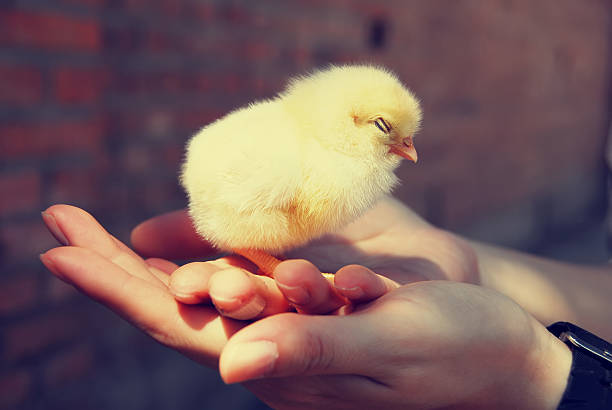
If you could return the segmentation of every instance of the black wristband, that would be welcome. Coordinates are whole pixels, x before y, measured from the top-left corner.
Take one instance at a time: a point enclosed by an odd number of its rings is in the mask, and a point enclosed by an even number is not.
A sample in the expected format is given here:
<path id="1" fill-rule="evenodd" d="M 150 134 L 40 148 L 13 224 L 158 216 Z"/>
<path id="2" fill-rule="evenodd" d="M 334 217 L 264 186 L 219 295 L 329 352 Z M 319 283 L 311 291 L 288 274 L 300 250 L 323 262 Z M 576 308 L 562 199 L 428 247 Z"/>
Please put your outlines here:
<path id="1" fill-rule="evenodd" d="M 558 322 L 546 328 L 566 343 L 572 351 L 573 360 L 567 386 L 558 408 L 562 410 L 578 409 L 601 410 L 612 410 L 612 345 L 604 340 L 570 323 L 564 322 Z"/>

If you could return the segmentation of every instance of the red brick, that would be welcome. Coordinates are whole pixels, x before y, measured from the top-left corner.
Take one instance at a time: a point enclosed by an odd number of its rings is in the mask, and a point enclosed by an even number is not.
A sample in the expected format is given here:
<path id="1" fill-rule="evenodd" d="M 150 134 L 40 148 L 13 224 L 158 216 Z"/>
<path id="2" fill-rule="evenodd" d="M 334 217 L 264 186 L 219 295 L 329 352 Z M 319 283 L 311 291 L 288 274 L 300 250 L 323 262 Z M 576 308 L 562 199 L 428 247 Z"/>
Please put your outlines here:
<path id="1" fill-rule="evenodd" d="M 48 275 L 48 280 L 47 285 L 45 291 L 45 298 L 54 304 L 58 304 L 72 299 L 80 293 L 74 287 L 60 280 L 54 276 Z"/>
<path id="2" fill-rule="evenodd" d="M 0 229 L 0 245 L 3 251 L 3 259 L 15 261 L 26 261 L 30 262 L 35 261 L 39 254 L 53 247 L 58 246 L 57 242 L 48 231 L 41 220 L 37 218 L 33 221 L 16 223 L 5 223 Z"/>
<path id="3" fill-rule="evenodd" d="M 214 56 L 215 60 L 222 61 L 229 56 L 233 55 L 238 47 L 229 38 L 223 37 L 225 36 L 212 39 L 205 36 L 193 35 L 189 33 L 182 33 L 173 38 L 173 43 L 175 46 L 174 52 L 178 51 L 182 53 Z"/>
<path id="4" fill-rule="evenodd" d="M 141 144 L 137 145 L 131 145 L 125 148 L 121 154 L 117 165 L 128 175 L 145 175 L 150 170 L 161 165 L 155 163 L 155 159 L 152 148 Z"/>
<path id="5" fill-rule="evenodd" d="M 221 75 L 217 84 L 219 88 L 219 90 L 225 92 L 229 94 L 235 94 L 239 92 L 243 88 L 244 84 L 243 78 L 238 75 L 229 73 L 224 75 Z"/>
<path id="6" fill-rule="evenodd" d="M 149 11 L 151 6 L 151 1 L 149 0 L 125 0 L 122 2 L 122 6 L 125 10 L 130 11 L 140 12 L 145 11 Z"/>
<path id="7" fill-rule="evenodd" d="M 15 408 L 16 407 L 25 400 L 32 384 L 32 377 L 26 370 L 18 370 L 16 371 L 3 373 L 0 377 L 0 408 L 5 409 Z"/>
<path id="8" fill-rule="evenodd" d="M 0 102 L 21 105 L 29 105 L 40 102 L 43 94 L 42 87 L 42 78 L 40 70 L 31 67 L 7 65 L 2 65 L 0 68 Z"/>
<path id="9" fill-rule="evenodd" d="M 219 4 L 218 12 L 217 14 L 219 19 L 228 23 L 239 25 L 248 24 L 252 22 L 252 16 L 249 11 L 244 8 L 246 7 L 236 4 L 231 4 L 228 2 L 226 3 Z"/>
<path id="10" fill-rule="evenodd" d="M 265 98 L 269 98 L 281 90 L 285 85 L 284 80 L 287 79 L 283 76 L 266 75 L 264 76 L 254 76 L 249 79 L 247 83 L 243 85 L 248 92 L 253 92 L 256 99 Z"/>
<path id="11" fill-rule="evenodd" d="M 101 150 L 101 142 L 105 129 L 105 122 L 99 118 L 93 119 L 56 122 L 28 123 L 22 123 L 10 125 L 0 125 L 0 158 L 5 158 L 29 156 L 53 155 L 59 153 L 88 151 L 94 153 Z"/>
<path id="12" fill-rule="evenodd" d="M 174 37 L 165 32 L 159 31 L 152 31 L 147 33 L 146 42 L 146 49 L 157 52 L 165 52 L 169 51 L 173 49 L 176 42 Z"/>
<path id="13" fill-rule="evenodd" d="M 211 4 L 207 4 L 203 2 L 193 2 L 186 5 L 186 13 L 193 18 L 200 21 L 208 21 L 212 20 L 215 14 L 214 6 Z"/>
<path id="14" fill-rule="evenodd" d="M 110 74 L 107 70 L 98 68 L 88 69 L 79 69 L 63 67 L 53 73 L 53 80 L 57 100 L 63 103 L 87 103 L 94 102 L 100 99 L 103 93 L 110 83 Z"/>
<path id="15" fill-rule="evenodd" d="M 6 174 L 0 174 L 0 191 L 2 194 L 2 199 L 0 202 L 0 213 L 5 214 L 20 212 L 27 212 L 40 208 L 41 198 L 41 189 L 40 178 L 37 172 L 28 170 L 28 171 Z"/>
<path id="16" fill-rule="evenodd" d="M 168 72 L 160 74 L 160 80 L 159 85 L 162 90 L 167 93 L 176 93 L 179 91 L 185 90 L 183 79 L 184 77 L 182 74 L 174 72 Z"/>
<path id="17" fill-rule="evenodd" d="M 180 88 L 182 75 L 178 72 L 164 71 L 166 72 L 131 72 L 123 73 L 117 76 L 117 81 L 114 82 L 114 93 L 125 96 L 154 96 L 163 93 L 173 92 Z"/>
<path id="18" fill-rule="evenodd" d="M 90 373 L 93 370 L 94 358 L 93 352 L 89 346 L 81 345 L 61 353 L 50 360 L 44 365 L 43 376 L 45 386 L 51 388 L 68 382 L 77 380 L 86 374 Z"/>
<path id="19" fill-rule="evenodd" d="M 157 139 L 163 139 L 168 138 L 168 136 L 172 134 L 175 127 L 175 117 L 176 113 L 172 111 L 160 110 L 152 110 L 147 116 L 145 122 L 145 131 L 149 137 Z"/>
<path id="20" fill-rule="evenodd" d="M 0 282 L 0 315 L 8 315 L 29 309 L 38 303 L 39 293 L 39 279 L 33 274 L 20 273 L 7 278 L 3 278 Z"/>
<path id="21" fill-rule="evenodd" d="M 221 111 L 213 109 L 191 109 L 189 110 L 184 110 L 179 113 L 178 122 L 182 129 L 194 132 L 206 125 L 222 117 L 225 113 Z"/>
<path id="22" fill-rule="evenodd" d="M 131 26 L 126 27 L 108 27 L 103 30 L 104 48 L 109 51 L 132 52 L 141 50 L 146 39 L 146 34 L 139 27 Z"/>
<path id="23" fill-rule="evenodd" d="M 48 195 L 48 202 L 53 203 L 69 203 L 79 207 L 87 209 L 97 205 L 103 199 L 102 194 L 103 181 L 100 174 L 101 168 L 93 166 L 89 168 L 76 170 L 70 169 L 57 171 L 49 178 Z"/>
<path id="24" fill-rule="evenodd" d="M 76 5 L 80 6 L 97 7 L 101 7 L 105 5 L 109 1 L 107 0 L 62 0 L 63 3 Z"/>
<path id="25" fill-rule="evenodd" d="M 198 75 L 194 75 L 191 79 L 191 85 L 194 90 L 200 92 L 205 92 L 210 91 L 213 85 L 213 82 L 211 77 L 205 74 Z"/>
<path id="26" fill-rule="evenodd" d="M 175 18 L 181 14 L 185 6 L 184 1 L 168 0 L 158 0 L 158 5 L 160 13 L 166 18 Z"/>
<path id="27" fill-rule="evenodd" d="M 127 72 L 116 75 L 116 79 L 113 83 L 113 94 L 124 96 L 149 97 L 156 97 L 161 94 L 184 95 L 189 95 L 209 91 L 215 88 L 220 89 L 219 79 L 212 78 L 211 76 L 202 74 L 193 74 L 175 70 L 163 70 L 165 71 L 147 72 Z"/>
<path id="28" fill-rule="evenodd" d="M 170 169 L 178 167 L 182 162 L 184 158 L 185 153 L 185 149 L 182 144 L 181 145 L 171 146 L 166 146 L 161 153 L 161 158 L 162 163 L 169 167 Z"/>
<path id="29" fill-rule="evenodd" d="M 265 60 L 269 59 L 274 58 L 277 51 L 275 48 L 264 42 L 250 42 L 244 45 L 244 56 L 250 60 Z"/>
<path id="30" fill-rule="evenodd" d="M 310 56 L 310 51 L 308 48 L 302 47 L 298 47 L 290 51 L 291 60 L 292 59 L 293 60 L 295 64 L 299 66 L 303 66 L 307 65 L 310 60 L 311 54 Z"/>
<path id="31" fill-rule="evenodd" d="M 65 15 L 57 13 L 38 13 L 23 11 L 14 11 L 0 10 L 0 44 L 9 45 L 17 45 L 49 49 L 93 51 L 98 50 L 101 44 L 100 27 L 95 21 Z"/>
<path id="32" fill-rule="evenodd" d="M 177 180 L 170 179 L 172 180 L 161 181 L 157 181 L 153 184 L 148 184 L 142 187 L 142 197 L 138 199 L 143 200 L 143 206 L 154 207 L 163 207 L 169 198 L 175 198 L 183 192 L 179 185 Z M 178 173 L 180 167 L 176 163 L 175 173 Z"/>
<path id="33" fill-rule="evenodd" d="M 177 116 L 182 115 L 182 112 L 176 112 L 168 110 L 152 109 L 149 111 L 135 113 L 126 111 L 114 114 L 112 119 L 115 129 L 119 131 L 123 134 L 145 134 L 152 138 L 159 139 L 169 138 L 171 134 L 174 139 L 174 134 L 177 130 Z"/>
<path id="34" fill-rule="evenodd" d="M 4 327 L 3 332 L 3 359 L 12 362 L 30 356 L 41 353 L 46 349 L 75 338 L 79 335 L 86 323 L 83 316 L 75 313 L 69 314 L 58 312 L 50 312 L 17 324 Z"/>

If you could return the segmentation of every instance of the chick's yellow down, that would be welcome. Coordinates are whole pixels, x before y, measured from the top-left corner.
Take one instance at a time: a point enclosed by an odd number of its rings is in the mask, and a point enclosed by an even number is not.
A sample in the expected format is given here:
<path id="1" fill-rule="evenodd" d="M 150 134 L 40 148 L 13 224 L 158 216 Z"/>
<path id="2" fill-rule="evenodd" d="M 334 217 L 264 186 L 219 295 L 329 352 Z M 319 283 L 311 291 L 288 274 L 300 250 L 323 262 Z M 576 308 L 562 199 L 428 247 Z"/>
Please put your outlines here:
<path id="1" fill-rule="evenodd" d="M 419 127 L 421 112 L 418 101 L 389 70 L 370 66 L 348 65 L 331 67 L 306 76 L 292 79 L 284 91 L 272 99 L 253 103 L 230 113 L 200 130 L 189 142 L 181 180 L 189 198 L 189 211 L 199 234 L 222 250 L 235 251 L 250 258 L 267 274 L 272 274 L 258 258 L 267 254 L 278 254 L 335 230 L 350 222 L 370 207 L 382 195 L 391 191 L 397 180 L 393 172 L 403 157 L 416 162 L 417 156 L 411 138 Z"/>

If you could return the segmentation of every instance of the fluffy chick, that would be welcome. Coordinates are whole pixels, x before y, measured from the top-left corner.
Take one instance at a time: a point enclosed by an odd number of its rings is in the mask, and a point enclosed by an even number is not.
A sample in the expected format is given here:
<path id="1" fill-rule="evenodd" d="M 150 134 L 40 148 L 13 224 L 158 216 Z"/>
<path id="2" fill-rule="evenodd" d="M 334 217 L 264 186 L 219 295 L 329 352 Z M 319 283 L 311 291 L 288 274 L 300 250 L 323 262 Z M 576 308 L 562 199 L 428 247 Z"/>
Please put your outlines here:
<path id="1" fill-rule="evenodd" d="M 292 79 L 284 91 L 272 99 L 253 103 L 230 113 L 200 130 L 189 142 L 181 180 L 189 198 L 189 211 L 199 234 L 222 250 L 238 252 L 255 262 L 265 274 L 271 275 L 275 259 L 266 259 L 268 254 L 278 254 L 337 229 L 353 220 L 374 204 L 377 199 L 390 191 L 398 181 L 394 172 L 403 157 L 416 162 L 417 156 L 411 137 L 419 127 L 421 112 L 417 99 L 387 70 L 371 66 L 336 66 Z"/>

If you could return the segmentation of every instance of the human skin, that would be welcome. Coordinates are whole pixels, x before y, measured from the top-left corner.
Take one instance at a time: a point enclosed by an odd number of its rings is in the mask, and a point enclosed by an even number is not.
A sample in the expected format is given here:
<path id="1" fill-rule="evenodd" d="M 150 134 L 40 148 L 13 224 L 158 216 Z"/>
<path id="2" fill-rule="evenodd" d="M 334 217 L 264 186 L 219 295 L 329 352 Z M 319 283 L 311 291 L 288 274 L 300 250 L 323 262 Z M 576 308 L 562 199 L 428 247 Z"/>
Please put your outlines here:
<path id="1" fill-rule="evenodd" d="M 510 299 L 492 290 L 478 286 L 448 281 L 423 281 L 401 286 L 346 316 L 280 314 L 265 318 L 243 329 L 231 338 L 221 354 L 220 372 L 226 382 L 248 381 L 245 386 L 274 408 L 301 409 L 317 408 L 488 409 L 556 409 L 565 388 L 572 356 L 566 346 L 548 332 L 545 328 Z"/>
<path id="2" fill-rule="evenodd" d="M 325 252 L 325 242 L 315 244 L 308 252 L 317 263 L 332 263 L 349 238 L 354 238 L 344 257 L 364 255 L 374 268 L 397 279 L 386 279 L 356 264 L 339 270 L 333 288 L 328 280 L 305 284 L 309 293 L 322 290 L 357 303 L 377 298 L 375 302 L 357 307 L 358 311 L 347 315 L 312 316 L 290 313 L 275 314 L 245 328 L 247 323 L 222 317 L 211 305 L 177 303 L 169 287 L 175 264 L 161 259 L 144 260 L 107 233 L 90 215 L 74 207 L 57 206 L 45 211 L 44 218 L 51 230 L 65 246 L 48 251 L 40 258 L 56 275 L 107 306 L 161 342 L 206 365 L 215 366 L 221 356 L 220 372 L 227 382 L 238 382 L 267 376 L 245 384 L 260 397 L 277 408 L 300 408 L 301 403 L 315 404 L 317 398 L 324 400 L 327 408 L 356 408 L 370 400 L 388 407 L 438 408 L 451 405 L 455 408 L 502 407 L 501 398 L 512 408 L 554 408 L 564 388 L 571 360 L 568 350 L 541 325 L 509 299 L 489 289 L 460 283 L 432 281 L 409 284 L 418 279 L 481 279 L 473 270 L 473 254 L 461 239 L 461 244 L 453 243 L 454 236 L 435 230 L 431 244 L 402 260 L 415 262 L 410 268 L 375 253 L 385 242 L 379 235 L 390 231 L 369 215 L 361 227 L 353 225 L 344 232 L 332 238 L 327 246 L 336 246 L 333 252 Z M 286 261 L 282 270 L 300 271 L 313 278 L 321 275 L 315 267 L 302 261 Z M 240 272 L 251 267 L 238 258 L 229 257 L 214 262 L 223 270 L 236 269 Z M 361 369 L 354 369 L 355 361 L 337 352 L 348 348 L 360 353 Z M 241 342 L 262 341 L 238 356 L 232 353 Z M 440 379 L 441 389 L 424 395 L 422 384 Z M 273 285 L 263 290 L 266 302 L 284 300 L 282 292 L 272 296 Z M 201 251 L 206 244 L 185 241 L 181 251 Z M 446 271 L 456 274 L 439 277 L 419 276 L 422 271 L 435 276 Z M 271 366 L 261 359 L 262 349 L 265 356 L 276 358 Z M 314 341 L 301 350 L 295 341 Z M 365 291 L 355 297 L 355 283 Z M 288 305 L 273 308 L 278 313 L 288 309 Z M 523 403 L 512 401 L 516 397 L 530 398 Z M 335 300 L 326 293 L 321 301 Z M 406 285 L 400 286 L 402 277 L 409 278 Z M 253 279 L 248 274 L 247 293 Z M 355 246 L 360 253 L 348 254 Z M 418 350 L 420 345 L 436 348 Z M 507 323 L 521 323 L 507 329 Z M 455 352 L 446 357 L 439 352 Z M 341 265 L 345 262 L 339 258 L 334 262 Z M 406 366 L 391 366 L 395 361 Z M 348 391 L 360 392 L 350 397 Z"/>
<path id="3" fill-rule="evenodd" d="M 181 288 L 184 303 L 207 303 L 211 301 L 229 317 L 236 312 L 245 314 L 243 301 L 258 299 L 242 318 L 258 318 L 288 309 L 277 298 L 283 296 L 298 310 L 309 313 L 325 313 L 333 311 L 346 302 L 338 293 L 360 302 L 370 300 L 397 286 L 419 280 L 443 279 L 482 285 L 500 292 L 513 299 L 545 325 L 561 320 L 571 321 L 608 339 L 612 339 L 612 323 L 609 319 L 612 270 L 609 265 L 579 265 L 555 261 L 468 240 L 432 226 L 398 201 L 387 197 L 368 213 L 338 233 L 320 239 L 286 256 L 309 260 L 284 262 L 275 273 L 276 287 L 269 279 L 251 274 L 253 268 L 226 270 L 229 266 L 201 262 L 184 265 L 172 275 L 170 290 Z M 140 253 L 170 258 L 182 258 L 214 254 L 214 250 L 201 241 L 190 226 L 186 213 L 180 211 L 144 222 L 132 234 L 133 244 Z M 380 275 L 375 277 L 355 268 L 355 264 L 366 267 Z M 324 280 L 319 271 L 337 272 L 333 280 Z M 180 227 L 176 236 L 166 240 L 162 233 L 175 231 Z M 298 300 L 304 294 L 309 296 L 308 301 Z"/>
<path id="4" fill-rule="evenodd" d="M 475 253 L 467 242 L 449 233 L 432 227 L 396 200 L 386 197 L 372 210 L 336 234 L 326 236 L 285 256 L 296 259 L 281 263 L 274 272 L 274 280 L 254 274 L 254 266 L 245 261 L 241 268 L 233 267 L 221 260 L 188 263 L 174 270 L 168 287 L 178 300 L 186 304 L 213 303 L 225 316 L 240 319 L 255 319 L 289 310 L 287 302 L 301 312 L 318 314 L 329 313 L 346 304 L 346 297 L 353 301 L 366 302 L 399 285 L 422 280 L 442 279 L 480 284 L 480 275 Z M 202 241 L 194 231 L 184 227 L 191 225 L 185 212 L 175 212 L 146 222 L 135 228 L 132 234 L 132 242 L 139 253 L 172 259 L 182 259 L 214 253 L 209 245 Z M 174 231 L 177 226 L 182 227 L 180 237 L 172 237 L 165 241 L 163 232 Z M 368 275 L 354 265 L 365 266 L 379 275 Z M 333 277 L 324 278 L 319 270 L 336 273 Z"/>

